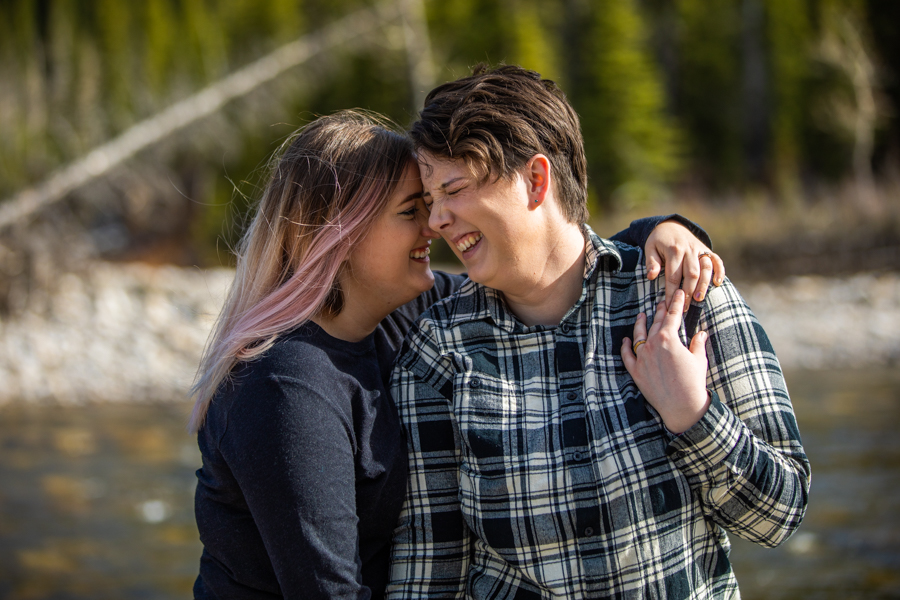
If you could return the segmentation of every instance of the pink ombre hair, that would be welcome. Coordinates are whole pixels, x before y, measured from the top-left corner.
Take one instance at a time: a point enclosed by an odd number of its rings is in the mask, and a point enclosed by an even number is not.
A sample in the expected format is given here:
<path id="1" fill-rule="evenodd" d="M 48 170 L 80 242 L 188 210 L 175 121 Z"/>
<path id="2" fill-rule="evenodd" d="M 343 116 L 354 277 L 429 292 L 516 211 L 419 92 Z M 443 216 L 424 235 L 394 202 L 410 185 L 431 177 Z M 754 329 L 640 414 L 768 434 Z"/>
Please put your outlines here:
<path id="1" fill-rule="evenodd" d="M 262 195 L 255 215 L 238 248 L 236 276 L 204 352 L 191 393 L 195 401 L 188 428 L 193 432 L 200 430 L 217 389 L 227 381 L 230 372 L 238 362 L 252 360 L 265 352 L 281 334 L 320 314 L 333 317 L 340 313 L 345 302 L 338 278 L 346 259 L 384 209 L 414 157 L 411 142 L 383 117 L 358 111 L 345 111 L 319 118 L 297 131 L 273 158 L 272 173 Z"/>

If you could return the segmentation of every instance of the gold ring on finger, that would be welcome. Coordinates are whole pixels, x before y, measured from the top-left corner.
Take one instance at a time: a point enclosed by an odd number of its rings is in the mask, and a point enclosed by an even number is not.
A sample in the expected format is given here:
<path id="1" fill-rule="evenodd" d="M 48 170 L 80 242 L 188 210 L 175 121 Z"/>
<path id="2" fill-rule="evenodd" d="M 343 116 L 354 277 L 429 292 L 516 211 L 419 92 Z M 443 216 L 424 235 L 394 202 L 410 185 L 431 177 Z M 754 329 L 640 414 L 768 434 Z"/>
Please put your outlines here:
<path id="1" fill-rule="evenodd" d="M 637 350 L 641 345 L 646 343 L 648 341 L 645 339 L 641 339 L 643 340 L 638 340 L 633 344 L 632 349 L 635 354 Z"/>
<path id="2" fill-rule="evenodd" d="M 702 252 L 698 255 L 698 260 L 699 260 L 706 256 L 706 257 L 710 257 L 710 260 L 712 260 L 712 252 L 706 251 Z"/>

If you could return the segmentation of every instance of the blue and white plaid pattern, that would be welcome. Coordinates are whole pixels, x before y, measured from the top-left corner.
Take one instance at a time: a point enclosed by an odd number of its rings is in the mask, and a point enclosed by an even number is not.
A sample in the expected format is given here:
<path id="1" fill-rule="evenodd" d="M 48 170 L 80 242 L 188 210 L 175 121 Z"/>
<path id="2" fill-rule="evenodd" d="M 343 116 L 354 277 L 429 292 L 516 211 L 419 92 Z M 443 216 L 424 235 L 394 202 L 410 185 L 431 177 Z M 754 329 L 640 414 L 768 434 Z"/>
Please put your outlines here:
<path id="1" fill-rule="evenodd" d="M 408 336 L 394 372 L 393 387 L 410 449 L 409 493 L 394 537 L 389 598 L 731 598 L 740 595 L 727 556 L 730 546 L 725 530 L 762 545 L 776 546 L 799 526 L 806 508 L 810 473 L 780 367 L 764 331 L 730 282 L 709 291 L 700 324 L 708 333 L 710 408 L 698 424 L 677 438 L 666 431 L 656 411 L 646 403 L 624 366 L 619 353 L 623 337 L 630 336 L 638 312 L 652 316 L 665 288 L 646 279 L 641 250 L 600 239 L 590 230 L 582 296 L 557 327 L 525 327 L 509 312 L 497 292 L 471 282 L 424 314 Z"/>

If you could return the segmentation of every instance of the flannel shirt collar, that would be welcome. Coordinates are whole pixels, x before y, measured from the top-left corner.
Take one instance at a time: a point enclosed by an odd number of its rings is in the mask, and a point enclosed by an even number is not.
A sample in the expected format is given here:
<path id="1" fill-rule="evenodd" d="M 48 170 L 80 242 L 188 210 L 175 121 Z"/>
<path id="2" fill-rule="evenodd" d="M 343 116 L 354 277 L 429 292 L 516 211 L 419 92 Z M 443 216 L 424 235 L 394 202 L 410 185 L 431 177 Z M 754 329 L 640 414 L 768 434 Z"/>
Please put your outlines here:
<path id="1" fill-rule="evenodd" d="M 583 224 L 581 230 L 585 240 L 585 264 L 581 295 L 575 305 L 569 309 L 561 322 L 570 318 L 584 303 L 588 297 L 601 258 L 608 257 L 608 268 L 613 271 L 622 269 L 622 258 L 616 246 L 613 242 L 599 237 L 587 224 Z M 550 326 L 540 325 L 529 327 L 521 323 L 509 309 L 500 291 L 470 281 L 468 284 L 475 286 L 477 291 L 480 291 L 484 301 L 475 303 L 482 308 L 474 310 L 469 316 L 471 320 L 490 320 L 503 331 L 516 334 L 530 333 L 555 328 Z"/>

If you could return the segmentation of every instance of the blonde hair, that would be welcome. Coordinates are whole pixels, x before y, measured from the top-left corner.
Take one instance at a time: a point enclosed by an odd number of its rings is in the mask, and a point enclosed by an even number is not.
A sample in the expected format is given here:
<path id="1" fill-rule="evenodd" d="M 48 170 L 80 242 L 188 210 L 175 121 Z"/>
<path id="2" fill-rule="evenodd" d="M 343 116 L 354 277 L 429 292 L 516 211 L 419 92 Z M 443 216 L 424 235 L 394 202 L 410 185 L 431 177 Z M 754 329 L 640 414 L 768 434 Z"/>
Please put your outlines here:
<path id="1" fill-rule="evenodd" d="M 253 360 L 270 348 L 279 335 L 296 327 L 317 315 L 336 316 L 343 309 L 344 297 L 338 279 L 346 259 L 384 209 L 414 157 L 410 140 L 382 116 L 360 111 L 343 111 L 319 118 L 297 131 L 272 158 L 272 172 L 260 199 L 255 216 L 238 246 L 236 275 L 203 354 L 191 394 L 195 401 L 188 428 L 194 433 L 201 428 L 213 398 L 237 362 Z"/>

